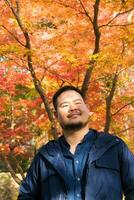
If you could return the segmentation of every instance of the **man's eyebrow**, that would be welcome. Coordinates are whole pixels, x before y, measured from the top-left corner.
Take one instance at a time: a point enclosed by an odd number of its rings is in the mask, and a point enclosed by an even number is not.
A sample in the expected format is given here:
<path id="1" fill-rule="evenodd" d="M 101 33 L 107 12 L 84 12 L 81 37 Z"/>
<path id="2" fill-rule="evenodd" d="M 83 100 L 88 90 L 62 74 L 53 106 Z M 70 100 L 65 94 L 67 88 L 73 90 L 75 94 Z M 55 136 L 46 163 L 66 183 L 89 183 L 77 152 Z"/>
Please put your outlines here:
<path id="1" fill-rule="evenodd" d="M 73 101 L 82 101 L 82 99 L 76 99 Z"/>
<path id="2" fill-rule="evenodd" d="M 64 101 L 59 104 L 60 105 L 65 104 L 70 102 L 68 101 Z M 74 99 L 73 102 L 80 101 L 82 102 L 82 99 Z"/>
<path id="3" fill-rule="evenodd" d="M 67 103 L 68 103 L 68 101 L 64 101 L 59 104 L 60 105 Z"/>

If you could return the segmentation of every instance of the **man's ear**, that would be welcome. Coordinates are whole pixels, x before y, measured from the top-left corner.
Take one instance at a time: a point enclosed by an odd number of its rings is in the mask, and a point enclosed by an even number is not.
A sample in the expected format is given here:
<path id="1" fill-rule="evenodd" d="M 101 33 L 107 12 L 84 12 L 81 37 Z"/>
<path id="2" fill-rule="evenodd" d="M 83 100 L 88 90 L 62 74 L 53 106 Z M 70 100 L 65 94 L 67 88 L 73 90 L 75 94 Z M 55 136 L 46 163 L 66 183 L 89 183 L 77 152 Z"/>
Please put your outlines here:
<path id="1" fill-rule="evenodd" d="M 94 113 L 90 111 L 90 107 L 89 104 L 86 103 L 86 105 L 89 111 L 89 116 L 92 116 L 93 114 Z"/>
<path id="2" fill-rule="evenodd" d="M 85 103 L 88 109 L 90 110 L 89 104 Z"/>

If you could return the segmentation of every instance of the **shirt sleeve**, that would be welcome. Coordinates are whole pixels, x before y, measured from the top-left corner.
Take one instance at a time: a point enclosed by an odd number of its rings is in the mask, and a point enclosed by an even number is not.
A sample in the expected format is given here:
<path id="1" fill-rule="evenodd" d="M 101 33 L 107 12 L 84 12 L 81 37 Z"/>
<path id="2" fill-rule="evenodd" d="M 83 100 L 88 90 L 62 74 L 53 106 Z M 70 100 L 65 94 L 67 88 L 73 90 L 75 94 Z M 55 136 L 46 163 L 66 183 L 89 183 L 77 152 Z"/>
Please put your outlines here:
<path id="1" fill-rule="evenodd" d="M 39 167 L 39 160 L 38 156 L 35 156 L 35 157 L 32 162 L 30 168 L 28 169 L 27 174 L 25 178 L 22 182 L 21 186 L 20 186 L 18 198 L 17 200 L 38 200 L 42 198 L 39 197 L 40 193 L 40 175 L 39 170 L 40 172 Z"/>
<path id="2" fill-rule="evenodd" d="M 125 197 L 125 200 L 134 200 L 134 156 L 130 150 L 128 149 L 127 145 L 123 142 L 122 154 L 121 159 L 121 171 L 122 181 L 123 189 Z"/>

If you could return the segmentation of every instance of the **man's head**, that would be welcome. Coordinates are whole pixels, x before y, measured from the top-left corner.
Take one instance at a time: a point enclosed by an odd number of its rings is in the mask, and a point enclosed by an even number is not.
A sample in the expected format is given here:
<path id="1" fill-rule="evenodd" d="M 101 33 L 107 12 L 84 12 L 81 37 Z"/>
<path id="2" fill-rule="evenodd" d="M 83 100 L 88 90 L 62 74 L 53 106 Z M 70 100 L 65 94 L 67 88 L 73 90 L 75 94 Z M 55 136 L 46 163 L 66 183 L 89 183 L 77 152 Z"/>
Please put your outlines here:
<path id="1" fill-rule="evenodd" d="M 88 123 L 89 116 L 89 112 L 88 108 L 83 99 L 83 97 L 82 93 L 78 88 L 71 86 L 65 86 L 61 88 L 54 94 L 53 99 L 53 104 L 56 111 L 56 115 L 59 122 L 61 126 L 64 130 L 78 130 L 87 125 Z"/>

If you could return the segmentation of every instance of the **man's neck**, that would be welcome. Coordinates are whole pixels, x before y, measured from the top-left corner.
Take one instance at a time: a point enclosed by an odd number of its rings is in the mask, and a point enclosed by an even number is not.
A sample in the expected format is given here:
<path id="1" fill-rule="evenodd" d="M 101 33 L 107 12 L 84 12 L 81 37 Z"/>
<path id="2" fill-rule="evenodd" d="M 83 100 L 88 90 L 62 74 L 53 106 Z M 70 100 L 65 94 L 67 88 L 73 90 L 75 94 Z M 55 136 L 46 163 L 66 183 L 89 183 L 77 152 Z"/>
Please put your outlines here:
<path id="1" fill-rule="evenodd" d="M 83 139 L 86 134 L 88 133 L 89 129 L 88 125 L 86 125 L 86 126 L 80 129 L 81 130 L 73 131 L 64 131 L 64 133 L 63 133 L 66 140 L 70 146 L 70 149 L 71 153 L 74 153 L 77 146 Z"/>

